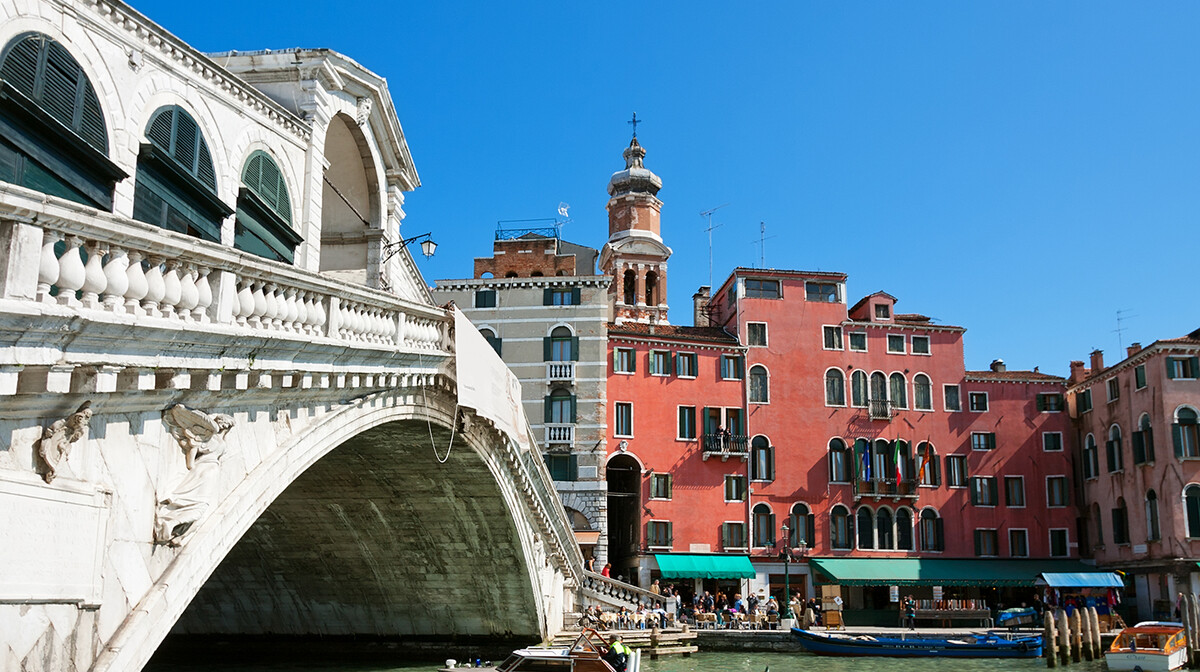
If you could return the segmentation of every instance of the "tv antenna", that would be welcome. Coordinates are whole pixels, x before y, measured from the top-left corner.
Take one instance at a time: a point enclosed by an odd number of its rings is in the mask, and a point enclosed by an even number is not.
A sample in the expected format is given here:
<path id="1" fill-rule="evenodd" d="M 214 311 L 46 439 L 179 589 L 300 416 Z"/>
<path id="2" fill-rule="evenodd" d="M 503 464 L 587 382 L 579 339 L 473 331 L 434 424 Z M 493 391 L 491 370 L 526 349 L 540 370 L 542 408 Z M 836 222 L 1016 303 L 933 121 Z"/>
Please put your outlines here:
<path id="1" fill-rule="evenodd" d="M 723 224 L 718 224 L 714 226 L 712 220 L 713 213 L 722 208 L 727 207 L 729 202 L 699 213 L 701 216 L 707 218 L 707 225 L 704 230 L 708 232 L 709 260 L 709 287 L 712 288 L 713 260 L 713 254 L 712 231 L 716 228 L 723 226 Z"/>
<path id="2" fill-rule="evenodd" d="M 1120 309 L 1116 311 L 1116 318 L 1117 328 L 1112 331 L 1118 334 L 1118 340 L 1120 348 L 1124 350 L 1123 337 L 1123 333 L 1125 329 L 1124 322 L 1137 316 L 1136 314 L 1132 315 L 1129 314 L 1133 309 Z"/>
<path id="3" fill-rule="evenodd" d="M 766 227 L 764 222 L 760 221 L 760 238 L 756 241 L 752 241 L 752 244 L 759 245 L 760 257 L 760 263 L 759 268 L 765 269 L 765 240 L 774 238 L 777 236 L 766 236 L 765 233 Z"/>

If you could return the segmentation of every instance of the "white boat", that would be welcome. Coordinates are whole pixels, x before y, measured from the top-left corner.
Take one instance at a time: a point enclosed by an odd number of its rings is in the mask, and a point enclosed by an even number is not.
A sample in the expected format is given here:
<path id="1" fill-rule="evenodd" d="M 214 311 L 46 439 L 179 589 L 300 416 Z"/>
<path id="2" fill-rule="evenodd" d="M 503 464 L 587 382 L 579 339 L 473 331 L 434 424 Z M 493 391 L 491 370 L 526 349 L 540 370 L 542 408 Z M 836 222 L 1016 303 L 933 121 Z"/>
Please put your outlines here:
<path id="1" fill-rule="evenodd" d="M 585 629 L 570 647 L 532 647 L 515 651 L 504 661 L 495 667 L 469 668 L 482 672 L 541 672 L 545 671 L 564 672 L 614 672 L 614 668 L 604 659 L 611 642 L 595 630 Z M 634 648 L 626 663 L 625 672 L 640 672 L 640 650 Z M 451 670 L 466 669 L 471 666 L 453 666 L 449 664 L 438 672 L 447 672 Z"/>
<path id="2" fill-rule="evenodd" d="M 1112 672 L 1167 672 L 1184 667 L 1187 661 L 1186 654 L 1186 640 L 1183 625 L 1179 623 L 1148 621 L 1123 629 L 1105 654 L 1107 666 Z"/>

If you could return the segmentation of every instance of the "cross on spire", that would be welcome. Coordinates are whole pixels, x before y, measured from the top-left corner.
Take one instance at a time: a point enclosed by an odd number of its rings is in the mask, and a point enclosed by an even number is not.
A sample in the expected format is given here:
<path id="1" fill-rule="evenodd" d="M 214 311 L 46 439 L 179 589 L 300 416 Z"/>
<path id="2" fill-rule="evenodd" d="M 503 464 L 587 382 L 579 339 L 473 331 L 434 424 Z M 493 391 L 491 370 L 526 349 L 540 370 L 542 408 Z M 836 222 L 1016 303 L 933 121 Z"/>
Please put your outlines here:
<path id="1" fill-rule="evenodd" d="M 633 129 L 633 138 L 636 139 L 636 132 L 637 124 L 645 122 L 638 119 L 635 112 L 634 112 L 631 120 L 625 123 L 632 125 Z"/>

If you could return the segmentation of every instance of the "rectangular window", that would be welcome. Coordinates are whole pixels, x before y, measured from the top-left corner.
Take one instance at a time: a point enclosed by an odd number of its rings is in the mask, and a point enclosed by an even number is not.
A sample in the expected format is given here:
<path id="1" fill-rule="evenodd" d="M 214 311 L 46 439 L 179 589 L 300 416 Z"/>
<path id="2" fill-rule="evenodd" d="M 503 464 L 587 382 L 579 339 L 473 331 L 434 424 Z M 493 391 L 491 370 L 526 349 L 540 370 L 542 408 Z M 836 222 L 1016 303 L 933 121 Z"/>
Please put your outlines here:
<path id="1" fill-rule="evenodd" d="M 960 455 L 948 455 L 946 458 L 946 478 L 948 487 L 966 487 L 967 483 L 967 467 L 966 456 Z"/>
<path id="2" fill-rule="evenodd" d="M 675 357 L 675 366 L 676 376 L 683 378 L 695 378 L 697 370 L 696 353 L 677 353 Z"/>
<path id="3" fill-rule="evenodd" d="M 681 439 L 692 440 L 696 439 L 696 407 L 684 406 L 678 407 L 678 433 L 677 438 Z"/>
<path id="4" fill-rule="evenodd" d="M 497 294 L 495 290 L 477 290 L 474 296 L 474 308 L 489 308 L 496 307 L 497 303 Z"/>
<path id="5" fill-rule="evenodd" d="M 1025 496 L 1024 481 L 1023 477 L 1017 476 L 1006 476 L 1004 480 L 1005 482 L 1005 505 L 1009 507 L 1020 508 L 1025 507 Z"/>
<path id="6" fill-rule="evenodd" d="M 746 493 L 746 477 L 743 475 L 726 475 L 724 480 L 725 490 L 725 501 L 730 502 L 738 502 L 745 501 Z"/>
<path id="7" fill-rule="evenodd" d="M 890 308 L 887 304 L 876 304 L 874 307 L 874 314 L 877 319 L 889 319 L 891 315 Z"/>
<path id="8" fill-rule="evenodd" d="M 814 302 L 837 303 L 840 299 L 837 283 L 826 283 L 809 281 L 805 283 L 806 300 Z"/>
<path id="9" fill-rule="evenodd" d="M 577 456 L 568 454 L 548 453 L 543 455 L 543 457 L 552 480 L 569 482 L 578 480 Z"/>
<path id="10" fill-rule="evenodd" d="M 1061 432 L 1045 432 L 1042 434 L 1043 442 L 1043 450 L 1047 452 L 1061 452 L 1063 449 L 1063 441 Z"/>
<path id="11" fill-rule="evenodd" d="M 901 334 L 889 334 L 887 337 L 887 352 L 894 354 L 905 354 L 905 336 Z"/>
<path id="12" fill-rule="evenodd" d="M 614 407 L 614 436 L 630 438 L 633 437 L 633 414 L 632 403 L 628 402 L 615 402 Z"/>
<path id="13" fill-rule="evenodd" d="M 743 375 L 743 361 L 741 355 L 722 355 L 720 360 L 721 366 L 721 378 L 726 380 L 737 379 L 742 379 Z"/>
<path id="14" fill-rule="evenodd" d="M 1077 397 L 1077 409 L 1078 413 L 1088 412 L 1092 410 L 1092 405 L 1091 390 L 1089 389 L 1081 392 Z"/>
<path id="15" fill-rule="evenodd" d="M 671 528 L 673 524 L 669 521 L 649 521 L 647 524 L 647 542 L 649 547 L 656 548 L 671 548 L 673 543 Z"/>
<path id="16" fill-rule="evenodd" d="M 544 288 L 543 304 L 555 306 L 580 305 L 580 288 Z"/>
<path id="17" fill-rule="evenodd" d="M 867 352 L 867 334 L 864 332 L 854 332 L 849 334 L 848 333 L 849 346 L 849 350 L 860 352 Z"/>
<path id="18" fill-rule="evenodd" d="M 650 374 L 657 376 L 669 376 L 671 373 L 671 353 L 667 351 L 651 351 L 649 354 L 649 360 Z"/>
<path id="19" fill-rule="evenodd" d="M 1060 394 L 1038 394 L 1036 397 L 1036 407 L 1039 412 L 1061 412 L 1064 407 L 1064 397 Z"/>
<path id="20" fill-rule="evenodd" d="M 986 557 L 997 556 L 998 537 L 997 530 L 993 529 L 977 529 L 974 531 L 975 553 L 976 556 Z"/>
<path id="21" fill-rule="evenodd" d="M 1111 403 L 1119 399 L 1120 393 L 1119 380 L 1116 376 L 1107 381 L 1108 402 Z"/>
<path id="22" fill-rule="evenodd" d="M 961 411 L 961 399 L 959 386 L 955 384 L 944 385 L 944 407 L 946 411 L 954 412 Z"/>
<path id="23" fill-rule="evenodd" d="M 971 435 L 971 446 L 972 450 L 985 451 L 994 450 L 996 446 L 995 433 L 973 432 Z"/>
<path id="24" fill-rule="evenodd" d="M 1200 370 L 1200 358 L 1196 357 L 1167 357 L 1166 362 L 1168 379 L 1196 379 Z"/>
<path id="25" fill-rule="evenodd" d="M 928 355 L 930 354 L 930 338 L 927 336 L 919 336 L 915 335 L 911 337 L 911 350 L 913 354 Z"/>
<path id="26" fill-rule="evenodd" d="M 1069 530 L 1065 528 L 1050 529 L 1050 557 L 1067 557 L 1069 553 Z"/>
<path id="27" fill-rule="evenodd" d="M 614 373 L 634 373 L 636 369 L 636 364 L 635 351 L 630 348 L 614 348 Z"/>
<path id="28" fill-rule="evenodd" d="M 1135 389 L 1144 389 L 1147 385 L 1145 365 L 1138 365 L 1135 369 Z"/>
<path id="29" fill-rule="evenodd" d="M 768 345 L 767 336 L 767 323 L 749 322 L 747 325 L 747 345 L 754 346 L 764 347 Z"/>
<path id="30" fill-rule="evenodd" d="M 842 329 L 838 326 L 823 326 L 824 345 L 824 349 L 829 350 L 842 350 Z"/>
<path id="31" fill-rule="evenodd" d="M 1065 476 L 1051 476 L 1046 478 L 1047 498 L 1047 505 L 1050 507 L 1063 507 L 1067 506 L 1067 480 Z"/>
<path id="32" fill-rule="evenodd" d="M 667 473 L 652 473 L 650 481 L 650 499 L 671 499 L 672 494 L 671 490 L 672 480 L 671 474 Z"/>
<path id="33" fill-rule="evenodd" d="M 724 550 L 739 549 L 743 549 L 747 548 L 747 541 L 744 522 L 727 522 L 722 524 L 722 546 Z"/>
<path id="34" fill-rule="evenodd" d="M 780 286 L 777 280 L 756 279 L 748 278 L 744 280 L 745 296 L 751 298 L 780 299 Z"/>
<path id="35" fill-rule="evenodd" d="M 984 412 L 988 411 L 988 393 L 984 392 L 969 392 L 968 394 L 969 410 L 973 412 Z"/>
<path id="36" fill-rule="evenodd" d="M 1027 530 L 1023 529 L 1009 529 L 1010 557 L 1029 557 L 1028 549 Z"/>
<path id="37" fill-rule="evenodd" d="M 996 506 L 998 503 L 998 486 L 996 477 L 989 477 L 977 476 L 970 479 L 970 496 L 972 504 L 978 506 Z"/>

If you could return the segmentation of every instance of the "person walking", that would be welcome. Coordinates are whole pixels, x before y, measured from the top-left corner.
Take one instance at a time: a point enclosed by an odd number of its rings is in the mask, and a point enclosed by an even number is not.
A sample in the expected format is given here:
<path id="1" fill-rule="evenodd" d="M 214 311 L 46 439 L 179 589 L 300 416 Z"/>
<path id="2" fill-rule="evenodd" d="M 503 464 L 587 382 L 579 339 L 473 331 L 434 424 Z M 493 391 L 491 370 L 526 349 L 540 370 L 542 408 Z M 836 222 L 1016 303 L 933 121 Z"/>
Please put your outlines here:
<path id="1" fill-rule="evenodd" d="M 606 563 L 602 569 L 601 575 L 605 577 L 611 577 L 611 563 Z"/>
<path id="2" fill-rule="evenodd" d="M 903 607 L 905 624 L 909 630 L 915 630 L 915 624 L 916 602 L 911 594 L 906 596 L 903 602 Z"/>

